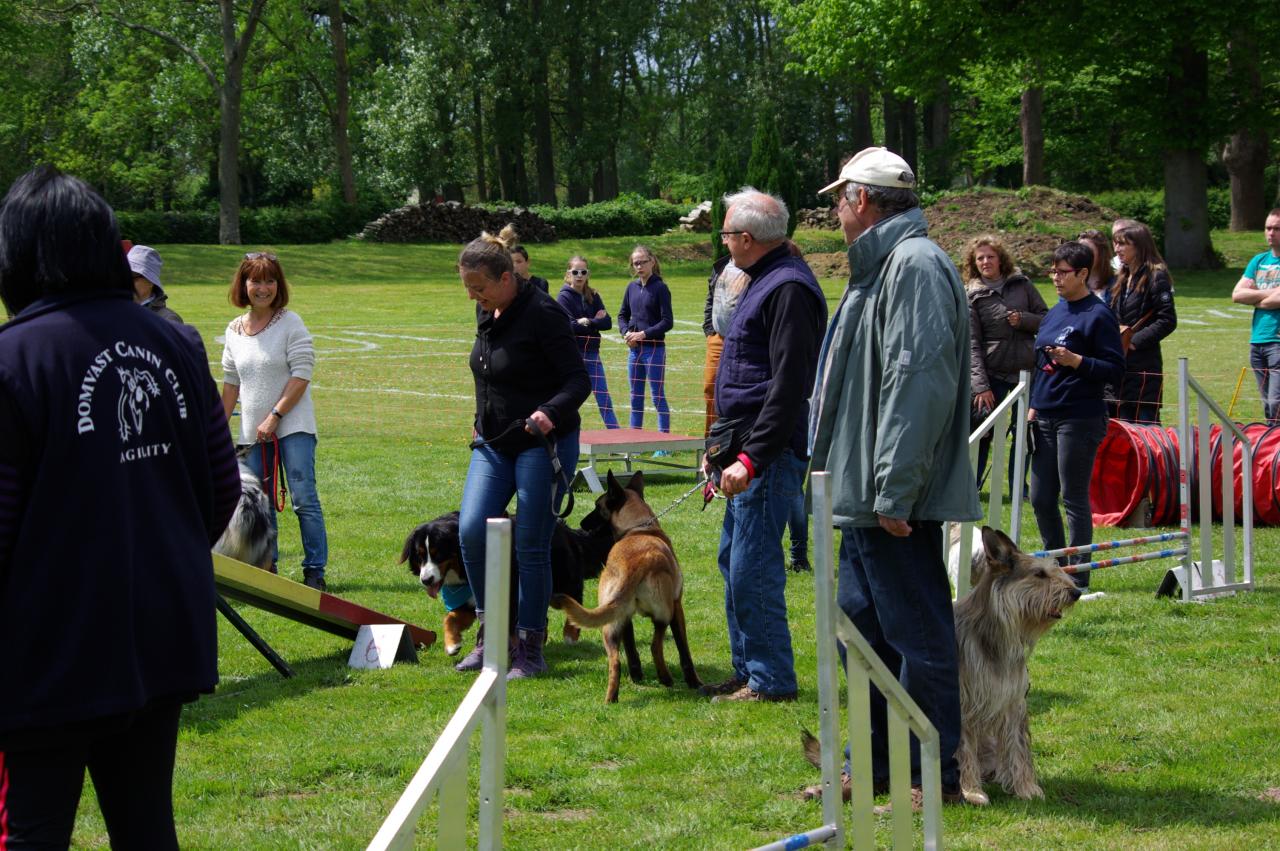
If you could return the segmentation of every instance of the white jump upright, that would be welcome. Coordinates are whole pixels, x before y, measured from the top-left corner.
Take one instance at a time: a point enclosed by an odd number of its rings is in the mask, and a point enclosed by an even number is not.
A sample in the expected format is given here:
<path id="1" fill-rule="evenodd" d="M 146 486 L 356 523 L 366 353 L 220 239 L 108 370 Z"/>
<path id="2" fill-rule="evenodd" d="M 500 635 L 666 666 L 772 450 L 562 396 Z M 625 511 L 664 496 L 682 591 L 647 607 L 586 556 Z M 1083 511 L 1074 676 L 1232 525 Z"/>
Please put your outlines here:
<path id="1" fill-rule="evenodd" d="M 850 835 L 854 849 L 876 848 L 871 746 L 870 691 L 873 684 L 885 697 L 887 708 L 893 841 L 895 848 L 915 848 L 911 793 L 910 734 L 920 741 L 924 847 L 929 851 L 942 848 L 940 746 L 936 729 L 854 626 L 836 604 L 832 503 L 827 473 L 815 472 L 811 477 L 813 516 L 817 647 L 819 671 L 819 720 L 824 824 L 760 848 L 765 849 L 797 849 L 821 843 L 831 848 L 844 848 Z M 840 781 L 839 683 L 837 637 L 846 647 L 847 724 L 852 784 L 852 827 L 846 835 Z"/>
<path id="2" fill-rule="evenodd" d="M 437 791 L 440 802 L 435 848 L 467 848 L 467 757 L 470 738 L 478 723 L 483 723 L 479 792 L 478 847 L 483 851 L 502 848 L 503 791 L 505 764 L 505 706 L 509 621 L 511 520 L 504 518 L 486 521 L 486 636 L 483 665 L 477 679 L 368 847 L 372 851 L 398 851 L 413 848 L 417 822 Z"/>

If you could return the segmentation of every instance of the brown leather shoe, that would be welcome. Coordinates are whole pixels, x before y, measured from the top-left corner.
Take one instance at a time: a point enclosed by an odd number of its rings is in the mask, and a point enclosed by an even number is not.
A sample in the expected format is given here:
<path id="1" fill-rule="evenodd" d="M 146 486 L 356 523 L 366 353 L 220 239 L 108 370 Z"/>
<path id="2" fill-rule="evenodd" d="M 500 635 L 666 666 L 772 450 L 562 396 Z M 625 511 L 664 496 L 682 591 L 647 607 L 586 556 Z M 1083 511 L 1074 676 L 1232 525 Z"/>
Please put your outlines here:
<path id="1" fill-rule="evenodd" d="M 805 787 L 801 794 L 803 800 L 821 800 L 823 793 L 823 788 L 821 784 Z M 842 771 L 840 779 L 842 800 L 846 802 L 851 801 L 851 778 L 848 773 Z M 889 787 L 889 780 L 878 780 L 873 782 L 873 796 L 879 796 L 887 794 Z"/>
<path id="2" fill-rule="evenodd" d="M 943 805 L 966 805 L 968 802 L 959 787 L 950 788 L 943 786 L 941 793 L 941 801 Z M 921 786 L 913 785 L 911 789 L 911 806 L 912 812 L 921 812 L 923 808 L 923 791 Z M 878 815 L 892 813 L 892 802 L 883 805 L 875 807 L 874 812 Z"/>
<path id="3" fill-rule="evenodd" d="M 712 698 L 712 703 L 727 702 L 793 702 L 797 700 L 797 693 L 777 694 L 769 694 L 753 690 L 748 685 L 744 685 L 732 693 L 718 695 Z"/>
<path id="4" fill-rule="evenodd" d="M 698 689 L 699 694 L 706 697 L 731 694 L 737 691 L 748 684 L 735 676 L 731 677 L 719 683 L 713 684 L 703 684 Z"/>

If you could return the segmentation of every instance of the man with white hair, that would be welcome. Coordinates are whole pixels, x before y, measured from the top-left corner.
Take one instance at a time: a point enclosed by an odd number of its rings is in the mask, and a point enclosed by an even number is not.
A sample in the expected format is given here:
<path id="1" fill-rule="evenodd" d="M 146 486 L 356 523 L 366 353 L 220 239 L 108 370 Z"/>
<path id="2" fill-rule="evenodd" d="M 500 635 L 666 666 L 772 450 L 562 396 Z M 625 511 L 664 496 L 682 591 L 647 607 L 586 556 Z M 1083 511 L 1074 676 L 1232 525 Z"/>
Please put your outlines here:
<path id="1" fill-rule="evenodd" d="M 914 190 L 915 176 L 905 161 L 885 148 L 868 148 L 855 155 L 823 193 L 836 192 L 837 213 L 849 248 L 850 280 L 823 343 L 814 402 L 812 468 L 830 473 L 835 521 L 841 528 L 837 602 L 939 731 L 944 801 L 961 801 L 956 750 L 961 733 L 956 641 L 949 582 L 943 557 L 942 522 L 979 519 L 980 509 L 968 455 L 970 405 L 968 309 L 959 273 L 947 254 L 927 237 L 927 225 Z M 885 700 L 873 689 L 873 782 L 883 788 L 889 777 Z M 918 784 L 919 756 L 913 749 L 913 774 Z"/>
<path id="2" fill-rule="evenodd" d="M 801 490 L 806 466 L 808 396 L 814 380 L 818 345 L 827 316 L 825 297 L 807 263 L 793 255 L 786 239 L 788 211 L 781 199 L 748 187 L 724 198 L 726 210 L 721 237 L 748 282 L 740 294 L 726 330 L 715 385 L 716 422 L 707 441 L 718 449 L 707 462 L 720 473 L 720 488 L 728 497 L 717 560 L 726 586 L 725 601 L 732 669 L 729 680 L 702 688 L 717 701 L 788 701 L 796 699 L 797 688 L 784 593 L 787 579 L 781 539 L 792 501 Z"/>

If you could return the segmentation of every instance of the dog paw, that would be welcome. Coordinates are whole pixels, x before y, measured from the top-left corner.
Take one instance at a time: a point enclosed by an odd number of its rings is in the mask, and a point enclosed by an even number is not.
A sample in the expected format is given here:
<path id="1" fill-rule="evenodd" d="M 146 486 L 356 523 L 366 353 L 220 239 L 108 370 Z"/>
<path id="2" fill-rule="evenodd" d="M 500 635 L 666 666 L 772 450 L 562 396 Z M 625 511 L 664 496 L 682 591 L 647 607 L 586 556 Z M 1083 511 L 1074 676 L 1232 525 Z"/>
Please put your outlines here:
<path id="1" fill-rule="evenodd" d="M 962 791 L 963 796 L 967 804 L 978 806 L 985 806 L 989 804 L 990 800 L 986 793 L 980 789 L 976 790 L 969 790 L 967 789 Z"/>
<path id="2" fill-rule="evenodd" d="M 1024 800 L 1035 799 L 1044 799 L 1044 794 L 1042 788 L 1035 783 L 1020 786 L 1013 788 L 1013 794 L 1017 797 Z"/>
<path id="3" fill-rule="evenodd" d="M 456 644 L 450 645 L 446 644 L 445 651 L 448 656 L 454 656 L 459 653 L 461 648 L 461 644 Z"/>

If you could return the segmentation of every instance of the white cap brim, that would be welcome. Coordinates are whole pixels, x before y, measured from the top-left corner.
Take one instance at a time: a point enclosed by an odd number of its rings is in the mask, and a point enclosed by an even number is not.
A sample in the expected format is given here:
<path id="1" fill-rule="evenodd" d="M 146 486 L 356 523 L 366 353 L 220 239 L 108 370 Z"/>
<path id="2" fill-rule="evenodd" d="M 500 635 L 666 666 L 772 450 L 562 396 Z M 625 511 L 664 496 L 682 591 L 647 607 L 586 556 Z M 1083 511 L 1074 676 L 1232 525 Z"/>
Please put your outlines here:
<path id="1" fill-rule="evenodd" d="M 835 181 L 821 189 L 817 191 L 817 195 L 823 195 L 832 192 L 836 189 L 849 182 L 848 178 L 840 177 Z"/>

